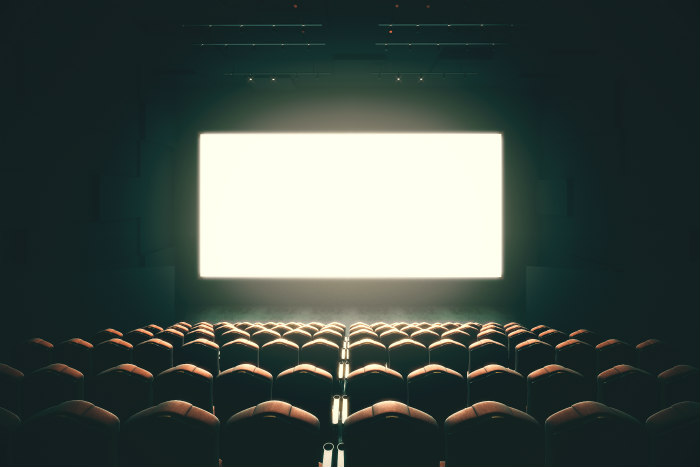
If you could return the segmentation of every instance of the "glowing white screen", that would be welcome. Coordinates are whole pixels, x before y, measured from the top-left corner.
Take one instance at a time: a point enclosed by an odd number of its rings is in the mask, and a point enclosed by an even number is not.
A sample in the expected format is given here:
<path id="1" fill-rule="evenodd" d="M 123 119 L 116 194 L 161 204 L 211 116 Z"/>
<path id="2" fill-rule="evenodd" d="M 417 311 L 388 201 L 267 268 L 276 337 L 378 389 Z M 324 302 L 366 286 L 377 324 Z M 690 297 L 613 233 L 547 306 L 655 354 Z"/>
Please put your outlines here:
<path id="1" fill-rule="evenodd" d="M 204 133 L 199 136 L 199 272 L 203 278 L 496 278 L 502 276 L 502 136 L 498 133 Z"/>

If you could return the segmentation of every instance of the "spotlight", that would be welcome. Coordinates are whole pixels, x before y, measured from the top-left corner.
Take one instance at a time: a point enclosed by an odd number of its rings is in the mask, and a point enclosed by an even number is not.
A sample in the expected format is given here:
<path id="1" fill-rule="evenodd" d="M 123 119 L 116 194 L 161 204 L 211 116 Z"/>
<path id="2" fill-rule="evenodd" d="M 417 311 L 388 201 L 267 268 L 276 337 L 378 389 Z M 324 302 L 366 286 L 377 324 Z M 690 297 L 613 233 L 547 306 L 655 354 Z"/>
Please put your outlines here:
<path id="1" fill-rule="evenodd" d="M 253 76 L 249 76 L 248 78 L 248 82 L 252 82 L 253 80 Z"/>
<path id="2" fill-rule="evenodd" d="M 396 77 L 396 81 L 399 82 L 401 81 L 400 75 L 397 75 Z"/>
<path id="3" fill-rule="evenodd" d="M 419 79 L 419 83 L 420 82 L 424 81 L 424 79 L 422 75 L 420 75 L 418 81 Z"/>
<path id="4" fill-rule="evenodd" d="M 274 81 L 272 82 L 276 81 L 276 77 L 272 76 L 274 77 L 271 77 L 271 81 Z"/>

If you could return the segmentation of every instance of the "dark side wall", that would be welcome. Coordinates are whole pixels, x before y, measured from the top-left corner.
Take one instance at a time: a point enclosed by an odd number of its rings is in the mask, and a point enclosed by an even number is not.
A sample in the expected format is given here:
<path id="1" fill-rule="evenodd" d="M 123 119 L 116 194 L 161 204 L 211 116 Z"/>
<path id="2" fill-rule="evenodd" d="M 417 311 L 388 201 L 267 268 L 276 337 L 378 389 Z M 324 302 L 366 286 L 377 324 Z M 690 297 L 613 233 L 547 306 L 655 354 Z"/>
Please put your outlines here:
<path id="1" fill-rule="evenodd" d="M 141 27 L 127 8 L 85 5 L 76 14 L 49 2 L 19 2 L 9 9 L 10 24 L 2 42 L 2 153 L 0 160 L 0 307 L 2 336 L 37 335 L 71 337 L 77 328 L 84 336 L 101 327 L 133 328 L 148 322 L 168 323 L 216 306 L 305 305 L 491 306 L 509 310 L 515 318 L 534 325 L 543 322 L 569 330 L 586 325 L 634 341 L 642 336 L 679 337 L 699 356 L 699 166 L 698 28 L 686 18 L 697 10 L 692 3 L 640 8 L 608 18 L 609 48 L 562 50 L 555 43 L 520 51 L 506 75 L 427 80 L 421 85 L 384 79 L 352 79 L 339 73 L 326 77 L 288 78 L 251 84 L 226 77 L 163 71 L 154 64 L 171 52 Z M 501 281 L 342 281 L 320 282 L 204 281 L 197 279 L 197 134 L 202 131 L 503 131 L 505 144 L 505 275 Z"/>

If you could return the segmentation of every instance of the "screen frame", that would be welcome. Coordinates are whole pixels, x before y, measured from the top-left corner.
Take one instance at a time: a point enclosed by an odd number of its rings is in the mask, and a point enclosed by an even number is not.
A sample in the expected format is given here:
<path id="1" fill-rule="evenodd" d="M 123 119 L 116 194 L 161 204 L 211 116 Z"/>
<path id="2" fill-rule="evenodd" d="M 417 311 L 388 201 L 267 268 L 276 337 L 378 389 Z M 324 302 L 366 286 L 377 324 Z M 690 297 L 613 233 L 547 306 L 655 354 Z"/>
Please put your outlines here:
<path id="1" fill-rule="evenodd" d="M 505 213 L 506 209 L 505 164 L 505 138 L 504 131 L 444 131 L 406 132 L 386 131 L 374 132 L 360 131 L 348 132 L 328 131 L 324 132 L 314 131 L 305 132 L 273 131 L 198 131 L 197 136 L 197 165 L 196 188 L 197 196 L 196 209 L 197 227 L 196 244 L 196 269 L 197 279 L 206 282 L 259 282 L 264 283 L 297 281 L 306 282 L 362 282 L 407 281 L 411 282 L 424 281 L 436 282 L 483 281 L 503 281 L 506 275 L 506 250 Z M 237 134 L 305 134 L 309 135 L 320 134 L 374 134 L 385 135 L 412 134 L 447 135 L 451 134 L 498 135 L 500 146 L 499 162 L 500 172 L 500 275 L 496 276 L 389 276 L 385 277 L 381 276 L 341 276 L 326 277 L 310 276 L 295 277 L 275 276 L 202 276 L 201 230 L 201 196 L 202 170 L 201 143 L 202 135 L 211 134 Z"/>

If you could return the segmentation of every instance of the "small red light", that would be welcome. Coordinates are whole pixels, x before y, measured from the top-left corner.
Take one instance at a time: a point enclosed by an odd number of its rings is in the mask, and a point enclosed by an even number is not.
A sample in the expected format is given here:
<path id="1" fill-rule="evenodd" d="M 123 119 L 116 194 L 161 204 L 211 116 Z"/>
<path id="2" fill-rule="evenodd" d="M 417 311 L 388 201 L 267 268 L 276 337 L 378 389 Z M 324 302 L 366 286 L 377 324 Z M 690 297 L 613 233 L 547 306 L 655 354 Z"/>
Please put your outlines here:
<path id="1" fill-rule="evenodd" d="M 393 33 L 393 30 L 389 30 L 388 33 L 391 34 Z"/>
<path id="2" fill-rule="evenodd" d="M 297 9 L 298 8 L 298 4 L 294 3 L 296 4 L 293 4 L 293 8 Z"/>
<path id="3" fill-rule="evenodd" d="M 429 9 L 430 9 L 430 4 L 426 4 L 426 8 Z"/>
<path id="4" fill-rule="evenodd" d="M 398 3 L 394 5 L 395 8 L 399 8 L 399 4 Z"/>

